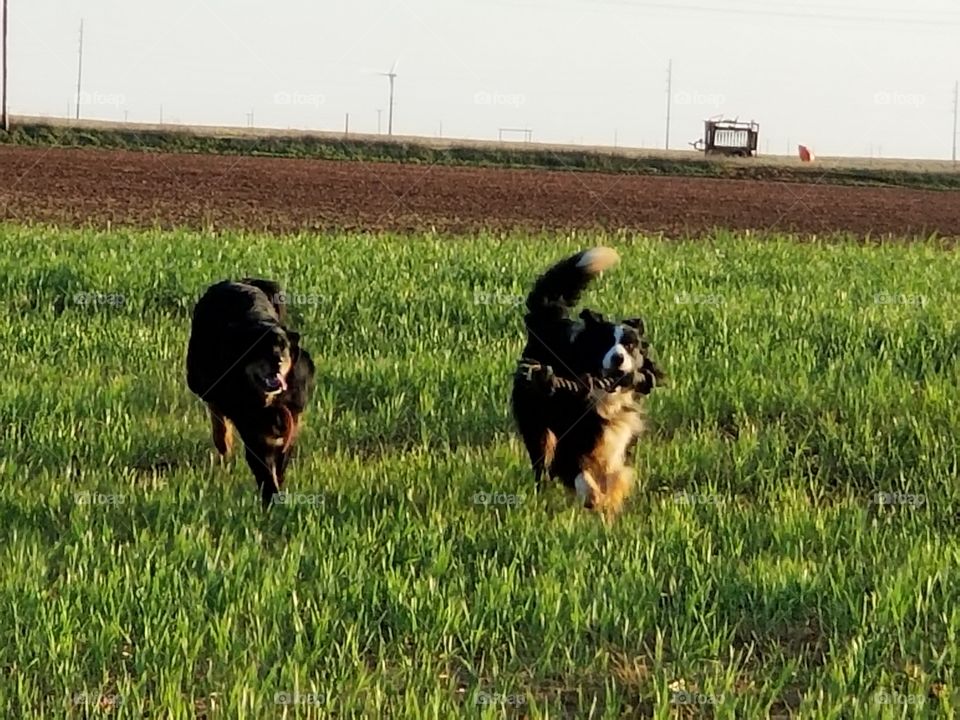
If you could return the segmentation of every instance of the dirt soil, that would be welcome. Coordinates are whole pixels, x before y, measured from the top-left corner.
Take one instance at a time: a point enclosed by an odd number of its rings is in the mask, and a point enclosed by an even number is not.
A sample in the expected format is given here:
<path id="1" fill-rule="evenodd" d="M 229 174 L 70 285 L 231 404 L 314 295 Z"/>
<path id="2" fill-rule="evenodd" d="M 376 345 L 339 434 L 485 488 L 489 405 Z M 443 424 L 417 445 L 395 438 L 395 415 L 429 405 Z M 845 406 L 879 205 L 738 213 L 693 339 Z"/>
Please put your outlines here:
<path id="1" fill-rule="evenodd" d="M 753 181 L 621 175 L 582 172 L 434 166 L 230 156 L 144 153 L 126 151 L 2 146 L 0 150 L 0 220 L 35 221 L 75 225 L 266 229 L 277 232 L 310 229 L 416 230 L 433 228 L 451 233 L 481 230 L 598 228 L 661 231 L 671 236 L 701 233 L 716 228 L 811 234 L 853 233 L 859 236 L 928 235 L 960 237 L 960 192 Z"/>

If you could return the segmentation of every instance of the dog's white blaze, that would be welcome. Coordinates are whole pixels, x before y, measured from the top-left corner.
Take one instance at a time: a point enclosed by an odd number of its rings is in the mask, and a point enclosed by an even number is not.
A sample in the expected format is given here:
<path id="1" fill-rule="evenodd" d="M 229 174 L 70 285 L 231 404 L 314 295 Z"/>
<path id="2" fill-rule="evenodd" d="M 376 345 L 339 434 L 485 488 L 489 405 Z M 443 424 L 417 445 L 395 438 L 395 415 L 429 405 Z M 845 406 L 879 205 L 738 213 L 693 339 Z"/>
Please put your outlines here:
<path id="1" fill-rule="evenodd" d="M 604 370 L 619 369 L 625 373 L 633 371 L 633 359 L 621 343 L 624 332 L 623 326 L 617 326 L 615 329 L 615 335 L 614 344 L 605 355 L 602 362 Z M 618 355 L 622 358 L 622 364 L 616 364 L 613 359 Z"/>

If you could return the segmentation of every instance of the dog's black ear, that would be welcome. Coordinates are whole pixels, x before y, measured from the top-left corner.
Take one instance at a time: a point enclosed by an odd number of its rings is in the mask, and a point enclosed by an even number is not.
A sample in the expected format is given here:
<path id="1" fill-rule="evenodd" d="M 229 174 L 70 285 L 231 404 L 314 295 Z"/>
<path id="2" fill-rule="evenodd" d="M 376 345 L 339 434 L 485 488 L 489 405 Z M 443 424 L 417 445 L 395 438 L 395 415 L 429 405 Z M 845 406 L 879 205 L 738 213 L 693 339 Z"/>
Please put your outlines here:
<path id="1" fill-rule="evenodd" d="M 603 323 L 603 317 L 601 314 L 589 309 L 583 309 L 580 314 L 580 318 L 587 323 Z"/>
<path id="2" fill-rule="evenodd" d="M 645 327 L 644 322 L 641 318 L 637 317 L 637 318 L 628 319 L 623 322 L 624 325 L 634 328 L 641 337 L 645 334 Z"/>

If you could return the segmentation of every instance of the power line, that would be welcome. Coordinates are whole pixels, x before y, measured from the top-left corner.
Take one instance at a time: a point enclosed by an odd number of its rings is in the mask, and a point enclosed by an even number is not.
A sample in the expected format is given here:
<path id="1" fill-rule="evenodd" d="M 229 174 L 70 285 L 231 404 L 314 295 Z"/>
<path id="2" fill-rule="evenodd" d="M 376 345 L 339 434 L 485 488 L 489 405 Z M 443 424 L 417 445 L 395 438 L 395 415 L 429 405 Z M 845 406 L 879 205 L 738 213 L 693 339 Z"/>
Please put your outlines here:
<path id="1" fill-rule="evenodd" d="M 960 15 L 951 14 L 943 18 L 932 17 L 928 19 L 917 17 L 901 17 L 853 14 L 837 14 L 833 11 L 837 9 L 826 6 L 813 6 L 828 12 L 806 12 L 799 8 L 785 8 L 781 10 L 757 7 L 716 7 L 693 4 L 670 4 L 659 2 L 632 2 L 628 0 L 590 0 L 589 5 L 617 5 L 639 10 L 673 11 L 727 15 L 740 15 L 781 18 L 834 21 L 842 22 L 887 23 L 901 25 L 913 25 L 937 27 L 950 26 L 960 26 Z M 911 12 L 891 9 L 887 12 Z M 587 4 L 581 0 L 577 0 L 581 4 Z"/>
<path id="2" fill-rule="evenodd" d="M 707 6 L 687 5 L 672 5 L 657 3 L 644 3 L 634 6 L 642 9 L 673 10 L 719 14 L 746 15 L 781 18 L 819 20 L 846 22 L 887 23 L 931 26 L 954 25 L 960 25 L 960 18 L 949 20 L 932 19 L 928 20 L 917 18 L 872 16 L 864 15 L 839 15 L 818 12 L 814 13 L 795 10 L 771 10 L 759 8 L 716 8 Z M 606 3 L 616 0 L 601 0 Z M 625 4 L 621 2 L 616 4 Z"/>

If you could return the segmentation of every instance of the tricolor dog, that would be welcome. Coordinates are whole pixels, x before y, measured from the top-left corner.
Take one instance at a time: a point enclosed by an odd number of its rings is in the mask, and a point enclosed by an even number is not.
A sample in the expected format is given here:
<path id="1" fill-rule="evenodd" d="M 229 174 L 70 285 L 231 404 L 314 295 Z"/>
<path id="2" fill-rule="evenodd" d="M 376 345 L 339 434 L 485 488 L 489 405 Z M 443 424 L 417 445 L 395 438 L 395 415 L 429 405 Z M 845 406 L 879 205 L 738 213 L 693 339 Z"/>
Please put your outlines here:
<path id="1" fill-rule="evenodd" d="M 315 368 L 309 353 L 300 346 L 300 335 L 287 327 L 286 311 L 280 286 L 269 280 L 245 279 L 238 282 L 222 281 L 210 287 L 195 306 L 187 355 L 187 382 L 191 391 L 207 404 L 211 422 L 213 442 L 222 457 L 228 455 L 232 446 L 232 426 L 236 428 L 245 447 L 246 460 L 255 477 L 265 508 L 281 489 L 290 454 L 313 383 Z"/>
<path id="2" fill-rule="evenodd" d="M 599 247 L 572 256 L 551 267 L 536 282 L 526 301 L 525 325 L 528 336 L 522 360 L 549 366 L 556 376 L 575 381 L 583 387 L 583 392 L 544 392 L 542 387 L 519 376 L 515 378 L 512 398 L 513 416 L 530 457 L 538 486 L 550 476 L 576 492 L 585 507 L 616 514 L 631 490 L 633 479 L 627 457 L 644 428 L 640 407 L 641 387 L 651 389 L 662 373 L 645 353 L 644 324 L 639 318 L 614 322 L 591 310 L 583 310 L 577 318 L 570 317 L 583 291 L 595 277 L 618 262 L 620 256 L 611 248 Z M 595 378 L 607 381 L 610 391 L 592 390 Z"/>

